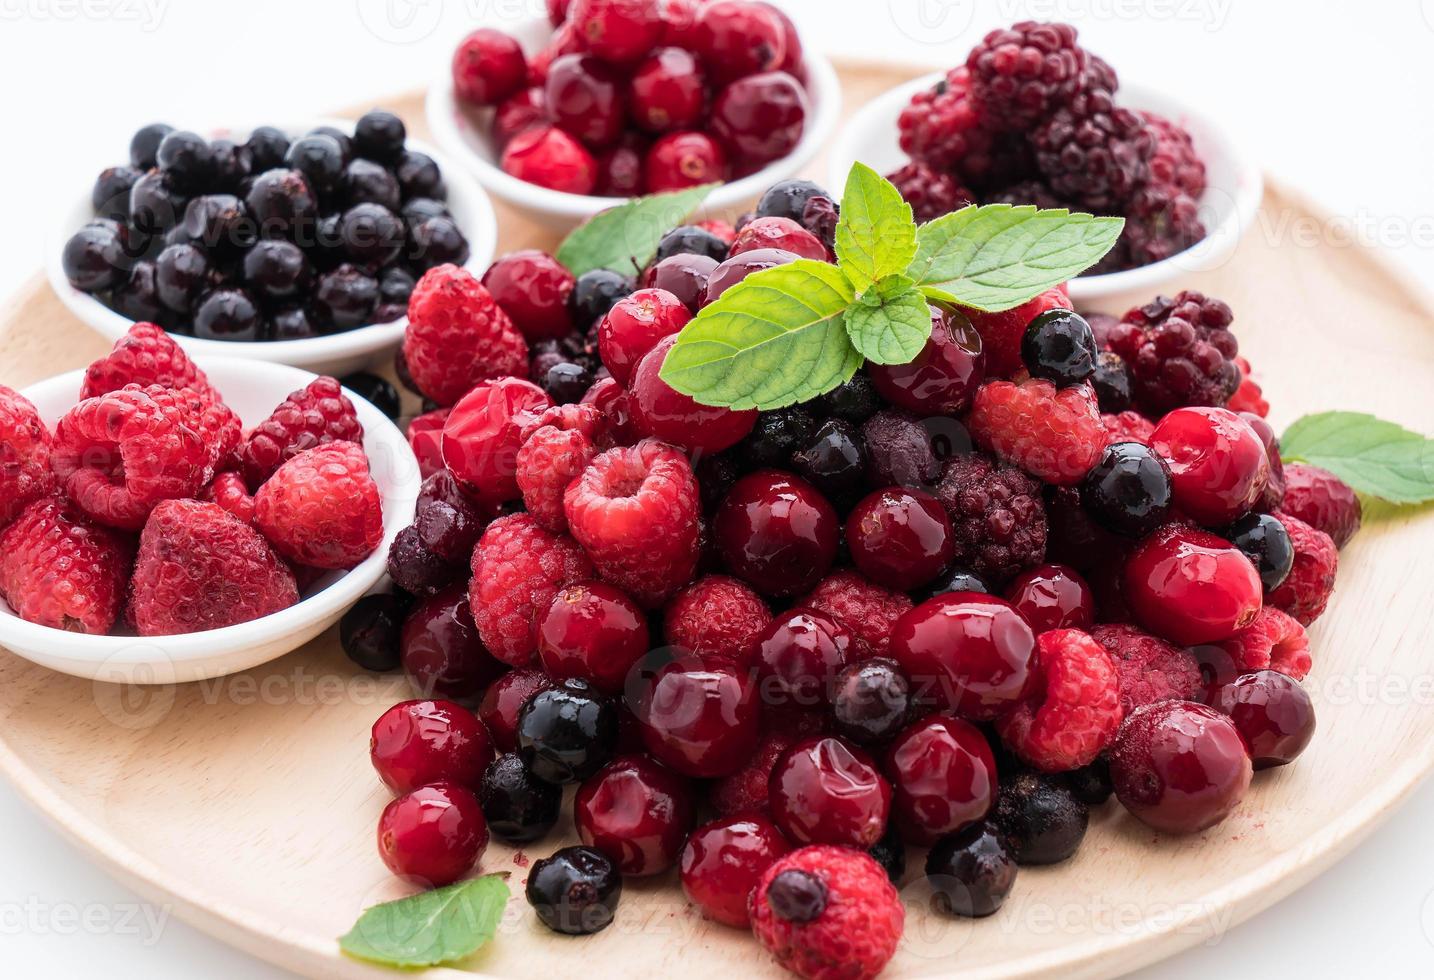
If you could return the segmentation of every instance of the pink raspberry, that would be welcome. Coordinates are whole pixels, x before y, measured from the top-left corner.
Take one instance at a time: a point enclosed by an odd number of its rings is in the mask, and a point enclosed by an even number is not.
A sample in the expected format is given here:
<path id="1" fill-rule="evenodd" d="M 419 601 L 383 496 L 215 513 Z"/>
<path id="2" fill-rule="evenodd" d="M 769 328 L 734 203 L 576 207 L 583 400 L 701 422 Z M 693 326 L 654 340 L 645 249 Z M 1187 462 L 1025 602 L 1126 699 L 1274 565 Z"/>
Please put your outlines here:
<path id="1" fill-rule="evenodd" d="M 646 439 L 631 447 L 617 447 L 600 454 L 566 490 L 565 509 L 572 534 L 587 552 L 601 577 L 620 587 L 646 608 L 656 608 L 691 580 L 699 558 L 701 504 L 699 488 L 688 459 L 681 451 L 661 441 Z"/>
<path id="2" fill-rule="evenodd" d="M 246 523 L 252 523 L 254 515 L 254 501 L 242 476 L 235 471 L 226 471 L 216 475 L 213 481 L 201 491 L 199 499 L 215 503 L 238 519 Z"/>
<path id="3" fill-rule="evenodd" d="M 564 511 L 564 494 L 569 484 L 583 472 L 598 452 L 598 446 L 606 440 L 605 422 L 601 411 L 592 405 L 571 404 L 551 407 L 524 428 L 522 447 L 517 454 L 516 477 L 527 510 L 541 526 L 556 533 L 567 531 L 567 521 Z"/>
<path id="4" fill-rule="evenodd" d="M 1330 536 L 1337 548 L 1343 548 L 1359 529 L 1362 518 L 1362 505 L 1354 491 L 1336 475 L 1319 467 L 1302 463 L 1292 463 L 1284 466 L 1285 488 L 1281 511 Z"/>
<path id="5" fill-rule="evenodd" d="M 1239 674 L 1269 668 L 1280 672 L 1301 681 L 1308 673 L 1312 665 L 1309 642 L 1304 628 L 1295 618 L 1275 607 L 1265 605 L 1252 624 L 1218 645 L 1230 656 L 1234 668 Z"/>
<path id="6" fill-rule="evenodd" d="M 1199 663 L 1189 650 L 1175 646 L 1132 625 L 1121 623 L 1098 625 L 1091 632 L 1091 637 L 1110 653 L 1119 676 L 1121 709 L 1127 714 L 1144 705 L 1167 700 L 1199 700 L 1203 685 Z"/>
<path id="7" fill-rule="evenodd" d="M 1101 419 L 1106 431 L 1108 444 L 1114 444 L 1120 442 L 1137 442 L 1148 446 L 1155 427 L 1154 424 L 1138 412 L 1126 410 L 1117 414 L 1102 414 Z"/>
<path id="8" fill-rule="evenodd" d="M 760 596 L 744 583 L 724 575 L 708 575 L 687 586 L 668 603 L 664 615 L 664 634 L 668 643 L 698 654 L 711 654 L 736 662 L 771 619 L 770 610 Z"/>
<path id="9" fill-rule="evenodd" d="M 480 638 L 495 658 L 515 666 L 529 665 L 537 651 L 536 624 L 539 615 L 548 609 L 560 588 L 593 575 L 592 564 L 574 539 L 545 530 L 530 514 L 513 514 L 494 521 L 485 531 L 474 550 L 471 561 L 470 603 Z"/>
<path id="10" fill-rule="evenodd" d="M 858 641 L 860 658 L 886 655 L 889 645 L 892 626 L 903 614 L 913 608 L 914 602 L 904 593 L 892 591 L 872 582 L 853 570 L 843 569 L 830 574 L 796 604 L 832 616 L 851 631 Z"/>
<path id="11" fill-rule="evenodd" d="M 316 379 L 304 388 L 290 394 L 265 420 L 255 427 L 239 450 L 240 467 L 251 490 L 256 490 L 286 461 L 304 451 L 320 445 L 337 441 L 362 442 L 363 430 L 353 406 L 336 379 L 324 376 Z"/>
<path id="12" fill-rule="evenodd" d="M 1072 485 L 1080 481 L 1099 459 L 1108 439 L 1092 391 L 1083 385 L 1058 389 L 1050 381 L 1030 379 L 1019 384 L 1008 382 L 990 382 L 978 390 L 967 422 L 973 438 L 982 447 L 1044 481 L 1055 485 Z"/>
<path id="13" fill-rule="evenodd" d="M 803 736 L 794 731 L 772 729 L 764 732 L 757 748 L 744 766 L 736 772 L 712 781 L 709 802 L 720 815 L 732 815 L 747 812 L 767 813 L 768 807 L 770 777 L 778 759 Z"/>
<path id="14" fill-rule="evenodd" d="M 402 349 L 412 379 L 422 393 L 442 406 L 453 405 L 480 381 L 503 376 L 525 375 L 528 361 L 527 343 L 484 286 L 470 272 L 448 263 L 428 270 L 410 295 L 408 311 L 409 318 Z"/>
<path id="15" fill-rule="evenodd" d="M 524 437 L 535 417 L 552 406 L 552 401 L 542 389 L 522 378 L 505 377 L 478 383 L 450 411 L 444 423 L 441 444 L 444 465 L 469 490 L 484 503 L 497 504 L 519 498 L 521 494 L 517 479 L 517 459 Z"/>
<path id="16" fill-rule="evenodd" d="M 986 377 L 993 379 L 1012 378 L 1025 370 L 1020 350 L 1023 336 L 1032 319 L 1040 313 L 1053 309 L 1073 309 L 1071 302 L 1062 287 L 1056 287 L 1015 308 L 997 313 L 993 313 L 966 308 L 961 309 L 981 336 Z"/>
<path id="17" fill-rule="evenodd" d="M 1274 515 L 1288 530 L 1295 553 L 1292 569 L 1283 583 L 1266 597 L 1266 604 L 1287 612 L 1302 625 L 1308 626 L 1324 612 L 1335 585 L 1338 566 L 1338 551 L 1330 536 L 1285 513 L 1276 511 Z"/>
<path id="18" fill-rule="evenodd" d="M 325 444 L 302 452 L 285 463 L 261 487 L 255 497 L 255 526 L 292 562 L 324 569 L 349 569 L 359 564 L 378 547 L 384 535 L 382 508 L 379 490 L 371 475 L 367 456 L 360 445 L 346 441 Z"/>
<path id="19" fill-rule="evenodd" d="M 78 507 L 58 494 L 31 502 L 0 535 L 0 594 L 22 620 L 57 629 L 90 634 L 106 634 L 115 625 L 127 590 L 134 545 L 129 538 L 92 522 Z"/>
<path id="20" fill-rule="evenodd" d="M 55 484 L 50 464 L 53 438 L 34 406 L 23 396 L 8 387 L 0 386 L 0 529 L 10 523 L 30 504 L 48 494 Z"/>
<path id="21" fill-rule="evenodd" d="M 1113 740 L 1123 717 L 1119 675 L 1109 652 L 1089 635 L 1074 628 L 1048 631 L 1038 636 L 1038 666 L 1044 690 L 1036 700 L 1025 701 L 997 722 L 997 730 L 1006 743 L 1021 760 L 1045 772 L 1068 771 L 1091 763 Z"/>
<path id="22" fill-rule="evenodd" d="M 173 389 L 155 385 L 145 386 L 131 385 L 122 390 L 142 390 L 161 405 L 182 415 L 188 424 L 199 436 L 207 450 L 204 480 L 206 484 L 218 470 L 235 462 L 234 455 L 243 437 L 243 425 L 238 416 L 223 402 L 190 388 Z"/>
<path id="23" fill-rule="evenodd" d="M 215 401 L 221 400 L 209 383 L 203 371 L 193 364 L 180 346 L 160 327 L 152 323 L 140 322 L 133 325 L 127 333 L 116 342 L 110 354 L 91 364 L 87 370 L 80 394 L 81 400 L 121 389 L 130 384 L 157 385 L 168 388 L 190 388 Z"/>

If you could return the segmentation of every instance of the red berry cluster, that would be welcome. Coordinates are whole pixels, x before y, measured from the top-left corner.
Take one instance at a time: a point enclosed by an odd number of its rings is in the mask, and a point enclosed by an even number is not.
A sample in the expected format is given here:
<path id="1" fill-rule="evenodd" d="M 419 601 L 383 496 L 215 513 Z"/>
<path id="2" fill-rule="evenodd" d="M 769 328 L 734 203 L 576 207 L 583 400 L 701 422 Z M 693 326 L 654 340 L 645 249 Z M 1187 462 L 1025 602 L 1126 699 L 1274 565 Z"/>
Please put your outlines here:
<path id="1" fill-rule="evenodd" d="M 899 116 L 900 144 L 912 161 L 889 176 L 923 222 L 974 202 L 1024 204 L 1124 216 L 1128 224 L 1120 242 L 1094 271 L 1107 272 L 1146 265 L 1182 251 L 1206 237 L 1196 206 L 1206 187 L 1206 172 L 1189 133 L 1178 123 L 1155 114 L 1117 106 L 1118 76 L 1106 62 L 1078 45 L 1076 30 L 1067 24 L 1024 22 L 988 34 L 970 53 L 964 64 L 950 70 L 933 88 L 917 93 Z"/>
<path id="2" fill-rule="evenodd" d="M 302 583 L 332 569 L 350 569 L 374 551 L 382 537 L 381 500 L 360 443 L 363 431 L 337 380 L 322 377 L 294 393 L 249 435 L 204 375 L 160 327 L 140 322 L 86 373 L 79 403 L 60 418 L 52 435 L 27 399 L 0 386 L 0 595 L 21 618 L 57 629 L 103 635 L 122 625 L 146 636 L 192 633 L 254 620 L 299 602 Z"/>
<path id="3" fill-rule="evenodd" d="M 790 153 L 803 135 L 808 109 L 801 39 L 790 19 L 773 5 L 755 0 L 577 0 L 550 6 L 555 33 L 545 47 L 529 60 L 514 39 L 490 27 L 473 32 L 459 44 L 452 65 L 455 91 L 460 102 L 473 107 L 492 107 L 490 131 L 504 171 L 530 183 L 569 193 L 622 197 L 673 190 L 748 174 Z"/>

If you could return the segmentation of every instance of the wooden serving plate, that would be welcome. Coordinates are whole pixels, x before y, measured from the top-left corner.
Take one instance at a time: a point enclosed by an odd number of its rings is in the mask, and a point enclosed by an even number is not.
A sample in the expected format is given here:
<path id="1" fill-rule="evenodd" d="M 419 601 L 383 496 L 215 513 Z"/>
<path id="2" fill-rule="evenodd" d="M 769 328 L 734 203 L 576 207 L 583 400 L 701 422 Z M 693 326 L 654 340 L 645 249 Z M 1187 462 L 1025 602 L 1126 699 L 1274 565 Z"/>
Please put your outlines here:
<path id="1" fill-rule="evenodd" d="M 386 706 L 409 695 L 402 680 L 364 674 L 348 664 L 332 631 L 279 661 L 238 676 L 175 688 L 123 688 L 55 674 L 0 650 L 0 769 L 28 799 L 127 885 L 191 923 L 264 959 L 303 974 L 328 977 L 392 977 L 393 973 L 342 957 L 335 941 L 368 905 L 402 894 L 375 854 L 374 827 L 388 796 L 366 760 L 368 727 Z M 1306 683 L 1316 702 L 1320 731 L 1297 765 L 1260 774 L 1239 811 L 1205 835 L 1162 839 L 1111 804 L 1095 815 L 1086 843 L 1073 860 L 1051 869 L 1024 869 L 1002 912 L 978 923 L 937 919 L 924 912 L 919 860 L 911 862 L 907 938 L 886 976 L 1081 977 L 1120 974 L 1215 936 L 1293 891 L 1350 850 L 1434 767 L 1434 730 L 1423 707 L 1434 687 L 1427 659 L 1434 634 L 1434 606 L 1428 600 L 1434 525 L 1429 510 L 1374 508 L 1342 561 L 1338 592 L 1327 614 L 1312 631 L 1315 667 Z M 1222 296 L 1237 310 L 1236 331 L 1271 401 L 1277 430 L 1308 410 L 1361 409 L 1427 431 L 1434 378 L 1434 313 L 1419 291 L 1374 251 L 1331 243 L 1325 215 L 1271 181 L 1259 220 L 1227 267 L 1181 284 Z M 560 938 L 539 926 L 520 896 L 529 856 L 495 844 L 484 857 L 483 871 L 511 870 L 514 897 L 498 936 L 463 968 L 491 977 L 558 975 L 578 969 L 587 977 L 782 975 L 745 933 L 703 921 L 684 901 L 674 875 L 628 883 L 616 925 L 587 940 Z M 109 346 L 66 312 L 47 287 L 36 284 L 15 298 L 0 324 L 0 382 L 15 387 L 89 363 Z M 846 65 L 842 77 L 849 107 L 910 76 L 903 69 Z M 551 236 L 500 207 L 501 250 L 554 246 Z M 396 100 L 415 132 L 423 132 L 420 95 Z M 572 840 L 571 824 L 532 851 L 538 857 Z M 435 969 L 432 977 L 461 977 L 463 970 Z"/>

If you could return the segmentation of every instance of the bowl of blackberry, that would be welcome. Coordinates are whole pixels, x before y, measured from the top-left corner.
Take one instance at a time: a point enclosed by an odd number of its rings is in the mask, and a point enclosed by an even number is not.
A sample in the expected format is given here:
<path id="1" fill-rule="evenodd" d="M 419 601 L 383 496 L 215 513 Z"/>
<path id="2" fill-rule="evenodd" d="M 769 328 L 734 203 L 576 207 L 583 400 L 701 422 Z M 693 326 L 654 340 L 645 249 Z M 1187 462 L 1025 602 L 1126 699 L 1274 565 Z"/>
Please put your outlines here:
<path id="1" fill-rule="evenodd" d="M 136 322 L 160 323 L 191 355 L 240 356 L 343 374 L 386 354 L 401 338 L 408 294 L 425 269 L 445 262 L 485 267 L 495 246 L 496 222 L 483 190 L 433 148 L 408 137 L 401 118 L 377 109 L 354 122 L 323 119 L 307 125 L 220 131 L 208 138 L 164 124 L 149 124 L 134 133 L 127 163 L 103 169 L 88 195 L 63 214 L 49 251 L 47 269 L 51 285 L 69 310 L 109 338 L 118 339 Z"/>

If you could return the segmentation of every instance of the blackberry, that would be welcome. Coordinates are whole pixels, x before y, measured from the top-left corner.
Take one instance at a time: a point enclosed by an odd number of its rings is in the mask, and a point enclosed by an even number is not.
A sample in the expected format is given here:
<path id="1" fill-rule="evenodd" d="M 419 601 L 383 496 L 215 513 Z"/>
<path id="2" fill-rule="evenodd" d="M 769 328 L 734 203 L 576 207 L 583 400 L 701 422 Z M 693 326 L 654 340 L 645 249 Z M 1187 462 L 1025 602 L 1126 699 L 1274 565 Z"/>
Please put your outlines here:
<path id="1" fill-rule="evenodd" d="M 1132 266 L 1140 266 L 1163 260 L 1184 251 L 1204 239 L 1207 231 L 1200 217 L 1196 200 L 1176 186 L 1150 183 L 1135 193 L 1126 209 L 1126 224 L 1121 240 L 1128 249 Z"/>
<path id="2" fill-rule="evenodd" d="M 1089 821 L 1089 810 L 1067 786 L 1051 777 L 1030 773 L 1022 773 L 1001 784 L 992 820 L 1007 841 L 1018 865 L 1044 865 L 1058 863 L 1073 855 L 1083 840 Z"/>
<path id="3" fill-rule="evenodd" d="M 729 247 L 727 242 L 707 229 L 691 225 L 679 226 L 667 233 L 660 240 L 654 260 L 654 264 L 672 256 L 683 254 L 692 254 L 708 256 L 719 262 L 727 258 Z"/>
<path id="4" fill-rule="evenodd" d="M 340 619 L 340 640 L 345 653 L 351 661 L 363 669 L 376 672 L 396 671 L 400 665 L 400 634 L 406 614 L 403 602 L 396 595 L 384 593 L 364 596 Z"/>
<path id="5" fill-rule="evenodd" d="M 919 419 L 908 413 L 895 409 L 883 409 L 868 419 L 862 427 L 861 434 L 867 461 L 866 468 L 868 485 L 874 489 L 895 486 L 930 488 L 940 477 L 941 467 L 929 432 Z"/>
<path id="6" fill-rule="evenodd" d="M 1186 291 L 1171 299 L 1162 295 L 1150 303 L 1127 312 L 1121 323 L 1109 331 L 1107 346 L 1125 361 L 1131 373 L 1135 405 L 1146 415 L 1157 420 L 1172 409 L 1185 406 L 1224 406 L 1237 389 L 1242 375 L 1234 361 L 1238 353 L 1238 342 L 1230 330 L 1233 314 L 1227 304 L 1198 292 Z"/>
<path id="7" fill-rule="evenodd" d="M 806 409 L 793 407 L 764 412 L 759 415 L 751 432 L 736 449 L 740 463 L 749 469 L 768 468 L 785 468 L 795 452 L 808 446 L 813 439 L 817 427 L 815 419 Z"/>
<path id="8" fill-rule="evenodd" d="M 1111 93 L 1099 89 L 1081 93 L 1053 114 L 1030 135 L 1039 171 L 1055 193 L 1102 214 L 1117 212 L 1146 180 L 1154 147 L 1153 136 L 1137 112 L 1114 106 Z"/>
<path id="9" fill-rule="evenodd" d="M 965 67 L 952 70 L 932 88 L 917 93 L 902 111 L 898 121 L 900 148 L 916 161 L 924 163 L 937 170 L 951 172 L 967 180 L 981 180 L 993 175 L 992 153 L 994 140 L 970 94 L 969 75 Z"/>
<path id="10" fill-rule="evenodd" d="M 1174 187 L 1197 201 L 1207 187 L 1206 167 L 1196 152 L 1190 134 L 1172 121 L 1151 112 L 1141 112 L 1152 140 L 1153 150 L 1149 165 L 1151 183 Z"/>
<path id="11" fill-rule="evenodd" d="M 803 179 L 790 179 L 773 184 L 760 198 L 755 211 L 756 217 L 783 217 L 802 223 L 809 201 L 819 197 L 831 200 L 831 196 L 824 188 L 812 181 Z"/>
<path id="12" fill-rule="evenodd" d="M 514 843 L 527 843 L 541 839 L 552 829 L 561 814 L 562 788 L 535 778 L 524 766 L 520 758 L 513 752 L 499 756 L 489 764 L 476 793 L 490 829 L 499 839 Z"/>
<path id="13" fill-rule="evenodd" d="M 1021 346 L 1022 359 L 1031 375 L 1051 381 L 1062 387 L 1084 383 L 1095 371 L 1096 348 L 1094 335 L 1086 320 L 1075 312 L 1063 309 L 1053 309 L 1042 312 L 1032 319 L 1022 337 Z"/>
<path id="14" fill-rule="evenodd" d="M 1255 566 L 1266 593 L 1273 592 L 1284 582 L 1292 569 L 1295 553 L 1288 531 L 1283 523 L 1273 515 L 1252 512 L 1221 532 L 1221 536 L 1243 552 Z"/>
<path id="15" fill-rule="evenodd" d="M 1088 55 L 1078 44 L 1076 29 L 1068 24 L 1025 21 L 1008 28 L 993 31 L 971 50 L 966 63 L 970 76 L 971 94 L 989 129 L 1016 132 L 1027 132 L 1053 111 L 1069 102 L 1087 81 Z"/>
<path id="16" fill-rule="evenodd" d="M 986 196 L 985 203 L 992 204 L 1003 203 L 1015 206 L 1024 205 L 1033 205 L 1040 209 L 1053 209 L 1067 207 L 1068 202 L 1063 200 L 1045 183 L 1037 179 L 1030 179 L 1006 186 L 992 192 Z"/>
<path id="17" fill-rule="evenodd" d="M 1003 465 L 982 454 L 974 453 L 954 457 L 946 463 L 939 483 L 934 492 L 951 519 L 956 547 L 955 563 L 970 569 L 987 582 L 998 585 L 1044 560 L 1048 525 L 1039 483 L 1018 468 Z"/>
<path id="18" fill-rule="evenodd" d="M 1106 447 L 1099 461 L 1081 483 L 1080 496 L 1085 511 L 1103 527 L 1118 534 L 1134 538 L 1143 537 L 1167 522 L 1172 504 L 1172 477 L 1167 463 L 1147 446 L 1133 442 L 1119 442 Z"/>
<path id="19" fill-rule="evenodd" d="M 888 180 L 898 188 L 902 197 L 912 208 L 915 220 L 919 223 L 924 223 L 973 203 L 974 196 L 949 173 L 938 171 L 923 163 L 911 162 L 887 176 Z"/>
<path id="20" fill-rule="evenodd" d="M 1129 371 L 1123 359 L 1118 355 L 1110 351 L 1103 351 L 1097 356 L 1091 382 L 1096 394 L 1100 411 L 1104 414 L 1117 414 L 1129 408 L 1132 401 L 1132 385 Z"/>
<path id="21" fill-rule="evenodd" d="M 933 908 L 944 915 L 975 918 L 989 916 L 1000 908 L 1014 884 L 1018 871 L 1007 842 L 990 822 L 981 822 L 941 838 L 931 848 L 926 858 L 925 872 L 933 894 Z"/>

